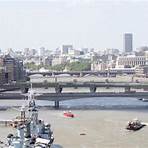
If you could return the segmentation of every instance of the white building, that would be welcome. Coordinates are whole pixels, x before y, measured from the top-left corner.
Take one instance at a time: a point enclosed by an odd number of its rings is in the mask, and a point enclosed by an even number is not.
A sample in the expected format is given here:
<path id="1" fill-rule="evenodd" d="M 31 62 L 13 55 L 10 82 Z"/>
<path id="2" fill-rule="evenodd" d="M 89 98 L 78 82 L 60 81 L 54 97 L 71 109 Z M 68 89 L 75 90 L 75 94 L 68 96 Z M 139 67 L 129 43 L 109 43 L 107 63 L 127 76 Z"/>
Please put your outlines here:
<path id="1" fill-rule="evenodd" d="M 130 55 L 128 56 L 119 56 L 117 59 L 116 63 L 116 67 L 122 67 L 129 66 L 133 67 L 137 66 L 146 65 L 146 57 L 144 56 L 138 56 Z"/>
<path id="2" fill-rule="evenodd" d="M 54 57 L 52 61 L 52 66 L 66 63 L 67 59 L 67 57 L 63 56 L 57 56 L 59 57 Z"/>
<path id="3" fill-rule="evenodd" d="M 45 56 L 46 51 L 44 47 L 41 47 L 39 50 L 39 56 L 41 57 Z"/>
<path id="4" fill-rule="evenodd" d="M 107 64 L 103 62 L 99 61 L 101 62 L 93 62 L 91 65 L 91 71 L 105 71 L 107 68 Z"/>

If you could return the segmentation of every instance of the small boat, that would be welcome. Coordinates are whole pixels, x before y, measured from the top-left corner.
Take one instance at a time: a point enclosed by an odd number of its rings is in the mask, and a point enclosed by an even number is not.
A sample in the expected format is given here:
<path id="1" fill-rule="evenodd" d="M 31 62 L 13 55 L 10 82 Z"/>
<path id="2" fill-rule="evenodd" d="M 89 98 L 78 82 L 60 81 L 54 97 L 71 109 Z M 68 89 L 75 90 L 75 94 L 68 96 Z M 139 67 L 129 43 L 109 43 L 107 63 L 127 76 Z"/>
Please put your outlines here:
<path id="1" fill-rule="evenodd" d="M 139 130 L 145 126 L 147 125 L 143 124 L 142 124 L 140 120 L 136 119 L 133 120 L 128 122 L 127 126 L 126 127 L 127 131 L 128 130 L 136 131 Z"/>
<path id="2" fill-rule="evenodd" d="M 148 102 L 148 99 L 144 98 L 141 100 L 144 102 Z"/>
<path id="3" fill-rule="evenodd" d="M 138 100 L 142 101 L 144 99 L 142 98 L 138 98 Z"/>
<path id="4" fill-rule="evenodd" d="M 148 99 L 146 98 L 139 98 L 138 100 L 145 102 L 148 102 Z"/>
<path id="5" fill-rule="evenodd" d="M 64 111 L 63 115 L 67 117 L 69 117 L 74 118 L 74 114 L 70 111 Z"/>

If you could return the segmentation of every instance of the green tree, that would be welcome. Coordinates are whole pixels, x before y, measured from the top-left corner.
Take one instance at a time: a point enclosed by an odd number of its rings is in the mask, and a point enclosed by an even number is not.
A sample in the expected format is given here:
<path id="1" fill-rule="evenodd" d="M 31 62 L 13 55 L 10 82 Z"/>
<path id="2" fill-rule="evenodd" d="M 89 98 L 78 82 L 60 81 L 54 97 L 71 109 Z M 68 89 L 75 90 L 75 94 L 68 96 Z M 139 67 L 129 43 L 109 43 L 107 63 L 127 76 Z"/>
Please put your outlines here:
<path id="1" fill-rule="evenodd" d="M 79 62 L 74 62 L 67 64 L 67 69 L 71 71 L 89 71 L 91 68 L 91 63 L 89 62 L 84 61 L 80 62 L 78 61 Z"/>
<path id="2" fill-rule="evenodd" d="M 28 69 L 35 70 L 39 69 L 38 68 L 38 66 L 34 64 L 36 63 L 32 62 L 31 63 L 27 63 L 23 65 Z"/>

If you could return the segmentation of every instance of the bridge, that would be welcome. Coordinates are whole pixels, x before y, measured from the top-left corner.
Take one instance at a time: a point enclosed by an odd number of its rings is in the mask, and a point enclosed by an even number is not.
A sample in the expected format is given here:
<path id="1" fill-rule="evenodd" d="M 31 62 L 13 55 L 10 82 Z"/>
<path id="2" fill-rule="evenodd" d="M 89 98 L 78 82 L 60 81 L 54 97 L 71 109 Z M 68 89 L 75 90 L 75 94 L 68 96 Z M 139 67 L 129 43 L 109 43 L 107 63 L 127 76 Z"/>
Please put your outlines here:
<path id="1" fill-rule="evenodd" d="M 125 92 L 132 92 L 131 88 L 132 89 L 147 89 L 148 91 L 148 83 L 138 83 L 132 82 L 130 83 L 126 82 L 122 83 L 116 82 L 51 82 L 43 81 L 45 82 L 37 83 L 32 83 L 32 87 L 35 88 L 54 88 L 56 93 L 62 93 L 64 87 L 65 88 L 89 88 L 90 92 L 91 93 L 95 93 L 97 88 L 116 88 L 116 89 L 120 88 L 124 88 L 125 90 Z M 25 94 L 25 92 L 27 93 L 29 88 L 31 87 L 31 83 L 22 82 L 22 83 L 9 84 L 4 84 L 0 86 L 1 89 L 0 92 L 17 90 L 21 89 Z"/>
<path id="2" fill-rule="evenodd" d="M 41 72 L 35 71 L 27 72 L 27 76 L 36 75 L 34 74 L 39 74 L 45 76 L 54 76 L 63 74 L 67 74 L 71 76 L 81 76 L 79 77 L 83 76 L 88 75 L 105 76 L 116 76 L 116 75 L 121 73 L 122 72 L 111 70 L 106 70 L 104 71 L 67 71 L 69 72 L 61 71 L 57 71 Z M 123 73 L 127 74 L 135 74 L 135 72 L 133 71 L 128 71 Z"/>
<path id="3" fill-rule="evenodd" d="M 57 108 L 59 107 L 59 102 L 61 101 L 73 99 L 87 98 L 90 97 L 144 97 L 144 98 L 148 97 L 148 92 L 137 92 L 134 90 L 131 89 L 147 89 L 148 91 L 148 83 L 131 83 L 123 82 L 125 83 L 109 82 L 66 82 L 50 83 L 46 81 L 47 82 L 39 83 L 32 83 L 33 88 L 45 88 L 47 93 L 42 93 L 42 91 L 40 96 L 37 96 L 37 99 L 42 100 L 47 100 L 54 101 L 56 109 Z M 28 83 L 24 82 L 20 83 L 19 83 L 7 85 L 1 85 L 0 88 L 1 88 L 0 92 L 0 99 L 22 99 L 24 98 L 24 94 L 22 93 L 27 93 L 32 84 Z M 89 88 L 89 91 L 87 92 L 79 92 L 73 93 L 75 92 L 65 93 L 63 90 L 63 88 L 83 88 Z M 97 88 L 107 88 L 108 91 L 110 87 L 111 88 L 116 88 L 117 90 L 120 88 L 124 88 L 124 91 L 122 92 L 96 92 Z M 14 93 L 16 92 L 10 93 L 4 91 L 11 90 L 20 90 L 21 88 L 22 92 L 20 93 Z M 54 93 L 48 92 L 48 88 L 54 88 L 55 90 L 55 92 Z"/>
<path id="4" fill-rule="evenodd" d="M 97 97 L 99 99 L 101 97 L 123 97 L 123 99 L 126 97 L 131 97 L 144 98 L 148 98 L 148 92 L 138 92 L 128 93 L 122 92 L 118 93 L 112 92 L 104 92 L 99 93 L 41 93 L 40 95 L 36 96 L 36 99 L 39 100 L 44 100 L 53 101 L 54 103 L 55 108 L 59 108 L 60 104 L 60 101 L 62 101 L 76 99 L 84 99 L 92 97 Z M 5 100 L 18 100 L 25 99 L 27 95 L 20 93 L 1 93 L 0 95 L 0 99 Z"/>

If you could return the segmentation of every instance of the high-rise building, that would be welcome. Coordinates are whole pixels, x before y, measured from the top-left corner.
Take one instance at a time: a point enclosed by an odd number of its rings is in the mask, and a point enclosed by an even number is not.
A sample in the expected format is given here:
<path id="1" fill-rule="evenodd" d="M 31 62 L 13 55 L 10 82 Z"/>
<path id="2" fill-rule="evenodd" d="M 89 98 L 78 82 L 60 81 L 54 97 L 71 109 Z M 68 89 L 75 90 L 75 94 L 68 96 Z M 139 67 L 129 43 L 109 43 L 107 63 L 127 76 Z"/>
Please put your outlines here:
<path id="1" fill-rule="evenodd" d="M 44 57 L 46 53 L 46 49 L 43 47 L 42 46 L 39 50 L 39 55 L 40 57 Z"/>
<path id="2" fill-rule="evenodd" d="M 130 33 L 125 33 L 124 36 L 124 42 L 123 40 L 124 44 L 123 42 L 124 46 L 124 51 L 127 52 L 132 52 L 133 48 L 133 35 Z"/>
<path id="3" fill-rule="evenodd" d="M 6 55 L 3 60 L 3 66 L 5 69 L 5 73 L 7 74 L 6 78 L 8 82 L 12 81 L 16 81 L 23 80 L 24 78 L 24 74 L 25 74 L 24 72 L 23 61 L 15 58 L 13 58 L 9 55 Z"/>
<path id="4" fill-rule="evenodd" d="M 73 49 L 73 46 L 71 45 L 63 45 L 61 49 L 61 54 L 63 55 L 64 53 L 64 55 L 68 54 L 68 51 Z"/>

